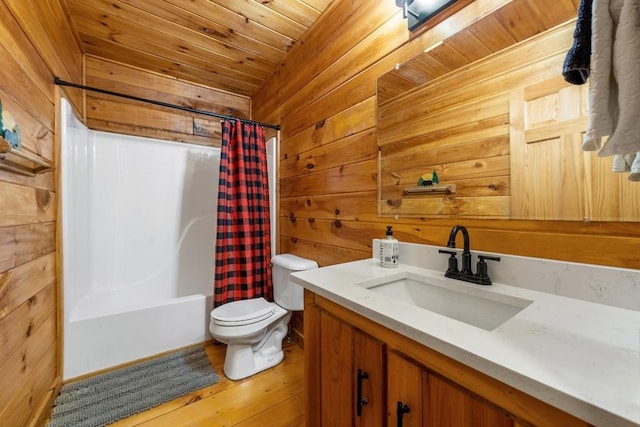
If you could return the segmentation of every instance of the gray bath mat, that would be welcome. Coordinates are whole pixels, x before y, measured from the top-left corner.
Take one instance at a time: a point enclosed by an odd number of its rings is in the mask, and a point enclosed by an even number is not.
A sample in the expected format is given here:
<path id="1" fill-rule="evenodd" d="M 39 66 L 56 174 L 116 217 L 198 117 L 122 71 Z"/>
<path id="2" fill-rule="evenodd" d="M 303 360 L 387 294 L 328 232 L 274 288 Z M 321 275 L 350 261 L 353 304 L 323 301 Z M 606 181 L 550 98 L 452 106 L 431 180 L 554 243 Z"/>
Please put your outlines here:
<path id="1" fill-rule="evenodd" d="M 219 377 L 211 365 L 203 348 L 196 347 L 83 380 L 63 385 L 60 394 L 55 402 L 48 427 L 97 427 L 106 425 L 154 407 L 191 392 L 219 382 Z"/>

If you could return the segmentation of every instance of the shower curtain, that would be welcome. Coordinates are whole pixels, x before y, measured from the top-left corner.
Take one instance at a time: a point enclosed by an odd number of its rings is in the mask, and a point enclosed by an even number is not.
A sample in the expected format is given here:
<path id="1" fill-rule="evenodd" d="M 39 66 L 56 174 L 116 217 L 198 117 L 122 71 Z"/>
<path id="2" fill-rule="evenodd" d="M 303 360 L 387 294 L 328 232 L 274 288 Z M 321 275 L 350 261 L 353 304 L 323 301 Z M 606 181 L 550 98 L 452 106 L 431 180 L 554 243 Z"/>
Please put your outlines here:
<path id="1" fill-rule="evenodd" d="M 261 297 L 271 301 L 273 297 L 270 262 L 271 252 L 267 158 L 264 127 L 254 124 L 236 122 L 224 121 L 222 127 L 222 141 L 219 182 L 214 294 L 214 307 L 236 300 Z"/>

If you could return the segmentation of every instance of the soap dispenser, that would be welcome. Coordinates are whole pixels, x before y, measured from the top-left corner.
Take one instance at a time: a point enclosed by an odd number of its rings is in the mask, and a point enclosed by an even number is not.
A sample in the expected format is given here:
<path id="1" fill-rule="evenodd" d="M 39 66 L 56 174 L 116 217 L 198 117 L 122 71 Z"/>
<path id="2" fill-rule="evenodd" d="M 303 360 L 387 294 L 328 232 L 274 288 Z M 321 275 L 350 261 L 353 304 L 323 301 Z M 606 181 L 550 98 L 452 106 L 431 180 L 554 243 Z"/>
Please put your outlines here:
<path id="1" fill-rule="evenodd" d="M 380 241 L 380 265 L 383 267 L 398 267 L 399 263 L 399 243 L 397 239 L 393 236 L 392 226 L 387 226 L 386 237 Z"/>

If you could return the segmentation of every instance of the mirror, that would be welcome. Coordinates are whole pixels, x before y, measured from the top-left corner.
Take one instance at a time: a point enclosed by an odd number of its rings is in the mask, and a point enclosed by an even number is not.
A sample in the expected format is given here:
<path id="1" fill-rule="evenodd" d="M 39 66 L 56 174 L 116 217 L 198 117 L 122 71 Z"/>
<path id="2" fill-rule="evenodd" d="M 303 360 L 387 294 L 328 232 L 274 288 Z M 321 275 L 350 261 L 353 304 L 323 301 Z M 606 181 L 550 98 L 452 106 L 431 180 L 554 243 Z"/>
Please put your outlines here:
<path id="1" fill-rule="evenodd" d="M 582 153 L 580 144 L 587 122 L 587 86 L 570 86 L 561 77 L 562 64 L 573 39 L 575 6 L 570 0 L 545 1 L 544 8 L 533 9 L 530 2 L 515 0 L 379 78 L 377 82 L 377 107 L 379 160 L 379 212 L 381 216 L 487 218 L 514 219 L 635 221 L 640 219 L 640 192 L 622 174 L 611 174 L 611 159 L 599 159 L 592 153 Z"/>

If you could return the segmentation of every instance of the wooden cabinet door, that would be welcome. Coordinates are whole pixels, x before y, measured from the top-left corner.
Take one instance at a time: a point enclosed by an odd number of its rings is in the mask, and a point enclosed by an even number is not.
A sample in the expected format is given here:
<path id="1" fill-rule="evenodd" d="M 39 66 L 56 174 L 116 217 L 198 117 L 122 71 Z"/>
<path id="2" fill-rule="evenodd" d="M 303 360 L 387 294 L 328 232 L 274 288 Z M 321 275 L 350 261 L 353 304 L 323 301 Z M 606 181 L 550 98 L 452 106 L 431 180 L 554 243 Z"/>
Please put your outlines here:
<path id="1" fill-rule="evenodd" d="M 357 323 L 365 332 L 346 322 L 350 315 L 346 310 L 330 305 L 331 310 L 326 310 L 317 301 L 324 302 L 322 298 L 305 289 L 304 331 L 305 345 L 305 427 L 357 427 L 398 426 L 398 401 L 409 410 L 402 417 L 402 427 L 522 427 L 534 425 L 587 427 L 587 423 L 531 397 L 522 396 L 520 392 L 504 385 L 497 389 L 494 381 L 487 382 L 486 388 L 481 387 L 487 377 L 469 368 L 465 368 L 426 348 L 423 354 L 419 345 L 404 337 L 393 337 L 384 343 L 373 337 L 386 336 L 377 333 L 376 324 L 370 327 L 362 322 Z M 363 394 L 369 402 L 364 406 L 360 416 L 356 415 L 357 372 L 359 368 L 368 374 L 368 379 L 363 382 Z M 479 387 L 473 393 L 443 376 L 443 372 L 450 372 L 454 378 L 465 378 Z M 490 401 L 500 402 L 512 411 L 511 415 Z M 410 349 L 415 362 L 402 354 L 404 348 Z M 435 366 L 445 367 L 438 373 L 429 371 Z M 454 375 L 454 368 L 460 375 Z"/>
<path id="2" fill-rule="evenodd" d="M 513 421 L 505 412 L 484 402 L 452 383 L 434 375 L 425 374 L 424 390 L 426 399 L 424 412 L 425 426 L 434 427 L 513 427 Z"/>
<path id="3" fill-rule="evenodd" d="M 326 426 L 352 426 L 354 422 L 353 386 L 353 353 L 354 329 L 349 325 L 322 311 L 320 315 L 320 369 L 321 383 L 320 392 L 321 422 L 317 425 Z"/>
<path id="4" fill-rule="evenodd" d="M 357 330 L 354 333 L 354 358 L 353 377 L 355 382 L 354 387 L 354 411 L 356 411 L 355 422 L 355 427 L 381 427 L 385 425 L 385 409 L 384 392 L 386 384 L 385 377 L 385 347 L 383 343 Z M 360 415 L 358 415 L 358 369 L 365 378 L 361 379 L 361 398 L 366 403 L 361 405 Z"/>
<path id="5" fill-rule="evenodd" d="M 423 427 L 423 370 L 421 367 L 393 352 L 388 352 L 387 357 L 387 427 L 395 427 L 400 425 L 398 421 L 398 405 L 406 405 L 408 412 L 404 413 L 402 417 L 402 427 Z"/>

